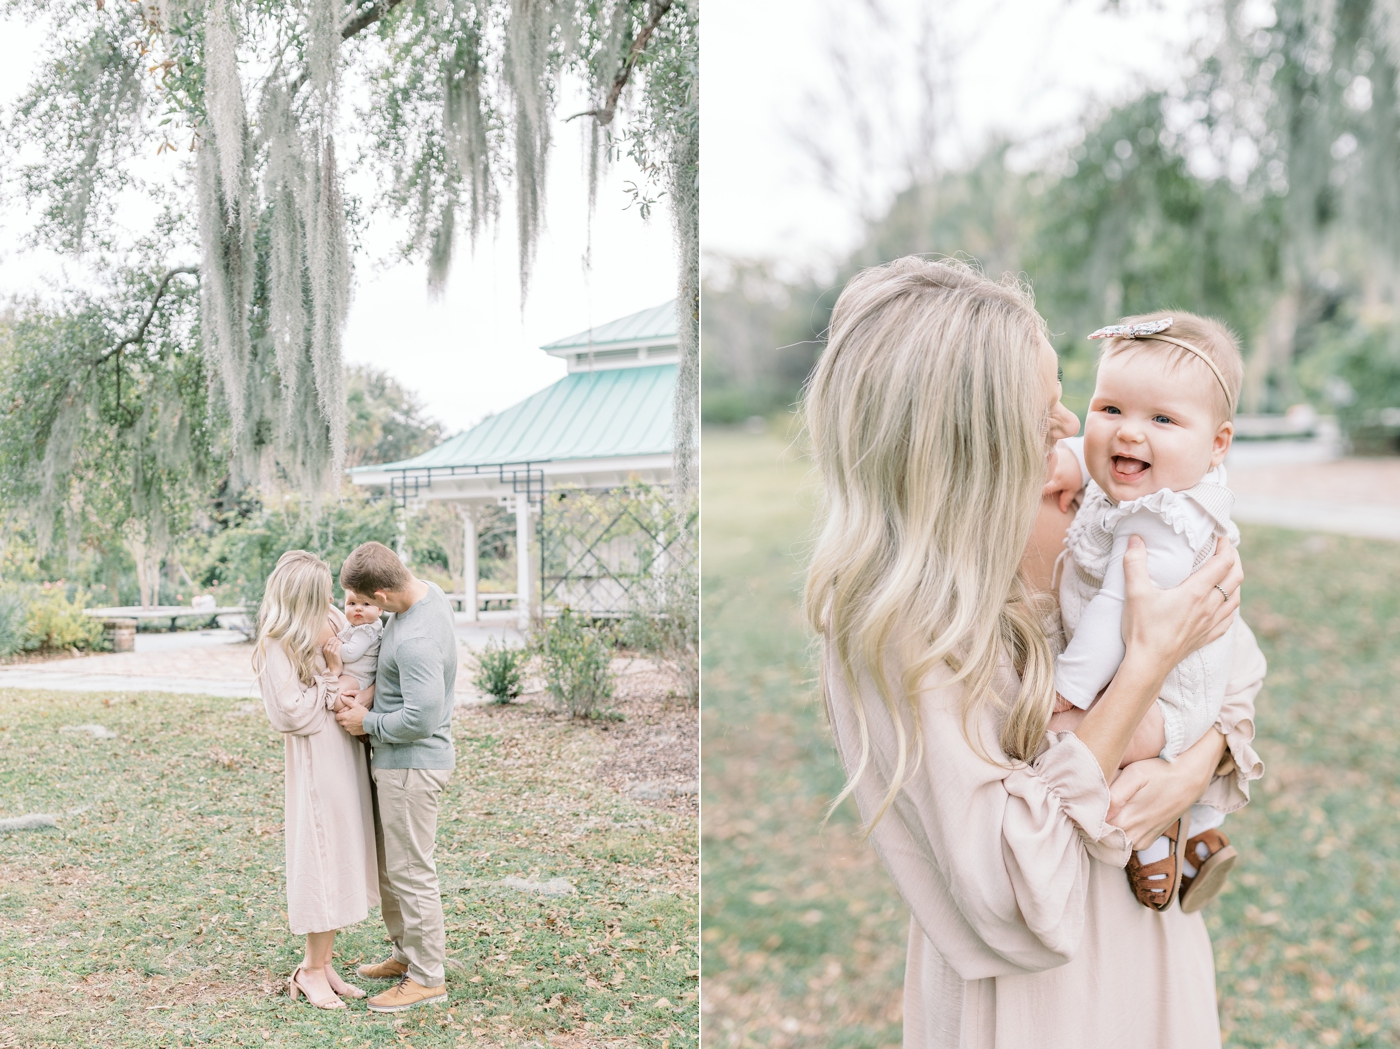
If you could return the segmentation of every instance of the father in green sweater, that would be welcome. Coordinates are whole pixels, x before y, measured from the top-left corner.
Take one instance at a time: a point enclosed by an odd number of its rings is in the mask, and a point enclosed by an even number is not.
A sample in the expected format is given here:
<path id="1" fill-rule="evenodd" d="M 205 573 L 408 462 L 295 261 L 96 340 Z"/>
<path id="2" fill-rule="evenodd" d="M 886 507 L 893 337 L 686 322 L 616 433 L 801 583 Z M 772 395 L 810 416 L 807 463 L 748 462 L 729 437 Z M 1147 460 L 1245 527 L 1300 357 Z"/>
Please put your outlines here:
<path id="1" fill-rule="evenodd" d="M 456 764 L 451 728 L 458 654 L 451 606 L 439 586 L 416 579 L 390 548 L 372 541 L 356 548 L 341 567 L 341 587 L 369 599 L 392 615 L 381 637 L 372 711 L 351 703 L 337 714 L 337 721 L 351 734 L 368 736 L 372 746 L 371 767 L 382 914 L 394 948 L 388 960 L 357 968 L 364 978 L 397 979 L 397 985 L 367 1001 L 372 1012 L 395 1012 L 445 1000 L 445 927 L 434 853 L 439 799 Z"/>

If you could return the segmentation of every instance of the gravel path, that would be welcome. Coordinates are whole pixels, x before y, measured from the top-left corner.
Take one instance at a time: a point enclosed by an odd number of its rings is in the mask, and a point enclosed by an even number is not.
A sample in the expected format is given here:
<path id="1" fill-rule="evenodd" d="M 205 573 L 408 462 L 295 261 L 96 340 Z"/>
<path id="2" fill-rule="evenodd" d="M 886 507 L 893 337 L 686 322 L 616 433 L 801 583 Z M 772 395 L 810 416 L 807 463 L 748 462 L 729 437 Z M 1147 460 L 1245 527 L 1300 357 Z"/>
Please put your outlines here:
<path id="1" fill-rule="evenodd" d="M 1236 522 L 1272 525 L 1293 529 L 1400 541 L 1400 458 L 1379 459 L 1339 459 L 1327 462 L 1246 462 L 1239 465 L 1229 464 L 1228 482 L 1237 496 L 1233 515 Z"/>

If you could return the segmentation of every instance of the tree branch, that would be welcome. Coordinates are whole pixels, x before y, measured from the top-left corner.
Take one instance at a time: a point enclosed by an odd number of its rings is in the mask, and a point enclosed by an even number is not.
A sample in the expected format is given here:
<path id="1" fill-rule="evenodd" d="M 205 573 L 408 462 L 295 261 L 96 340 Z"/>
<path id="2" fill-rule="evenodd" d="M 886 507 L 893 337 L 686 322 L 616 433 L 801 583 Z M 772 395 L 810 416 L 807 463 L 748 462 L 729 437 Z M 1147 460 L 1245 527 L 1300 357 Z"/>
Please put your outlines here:
<path id="1" fill-rule="evenodd" d="M 608 126 L 612 122 L 620 95 L 630 79 L 630 75 L 647 44 L 662 19 L 672 7 L 674 0 L 657 0 L 653 3 L 651 15 L 633 43 L 621 67 L 615 76 L 603 107 L 578 113 L 566 118 L 566 122 L 585 116 L 593 116 L 601 126 Z"/>
<path id="2" fill-rule="evenodd" d="M 348 40 L 384 17 L 400 4 L 403 0 L 374 0 L 369 5 L 351 16 L 342 24 L 340 34 L 343 42 Z M 310 78 L 310 70 L 305 68 L 289 83 L 288 94 L 294 97 Z"/>
<path id="3" fill-rule="evenodd" d="M 183 266 L 168 270 L 159 281 L 151 303 L 135 331 L 96 359 L 95 364 L 100 364 L 120 353 L 127 346 L 139 343 L 143 340 L 160 301 L 169 283 L 176 275 L 185 274 L 198 275 L 200 269 L 196 266 Z"/>

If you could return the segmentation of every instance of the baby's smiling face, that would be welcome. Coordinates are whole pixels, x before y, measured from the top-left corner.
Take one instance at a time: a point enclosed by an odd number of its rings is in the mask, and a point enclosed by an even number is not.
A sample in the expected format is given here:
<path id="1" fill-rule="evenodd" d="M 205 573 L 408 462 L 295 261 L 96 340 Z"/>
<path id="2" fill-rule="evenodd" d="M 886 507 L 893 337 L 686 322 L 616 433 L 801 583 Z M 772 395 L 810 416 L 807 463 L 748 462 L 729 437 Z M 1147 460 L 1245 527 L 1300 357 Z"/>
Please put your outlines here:
<path id="1" fill-rule="evenodd" d="M 345 612 L 348 621 L 355 626 L 376 622 L 381 618 L 381 609 L 366 598 L 352 591 L 346 591 Z"/>
<path id="2" fill-rule="evenodd" d="M 1233 434 L 1233 423 L 1220 420 L 1215 378 L 1204 363 L 1194 360 L 1175 363 L 1171 354 L 1143 348 L 1135 352 L 1119 352 L 1100 360 L 1096 387 L 1086 420 L 1084 452 L 1090 475 L 1115 502 L 1130 501 L 1166 488 L 1180 492 L 1197 484 L 1209 470 L 1224 460 Z"/>

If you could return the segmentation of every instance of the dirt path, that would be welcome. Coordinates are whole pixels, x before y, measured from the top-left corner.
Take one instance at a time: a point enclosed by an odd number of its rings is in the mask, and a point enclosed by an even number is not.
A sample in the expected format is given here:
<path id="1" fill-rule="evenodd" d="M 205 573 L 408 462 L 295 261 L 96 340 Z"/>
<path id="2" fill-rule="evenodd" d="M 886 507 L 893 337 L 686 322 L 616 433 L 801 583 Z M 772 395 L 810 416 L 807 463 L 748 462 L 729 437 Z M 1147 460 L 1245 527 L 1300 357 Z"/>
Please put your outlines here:
<path id="1" fill-rule="evenodd" d="M 234 631 L 211 630 L 137 634 L 137 651 L 126 653 L 108 653 L 0 666 L 0 687 L 88 692 L 158 692 L 254 698 L 260 697 L 251 667 L 253 645 Z M 460 661 L 455 693 L 459 701 L 470 702 L 482 699 L 470 683 L 476 667 L 466 644 L 459 645 Z"/>

